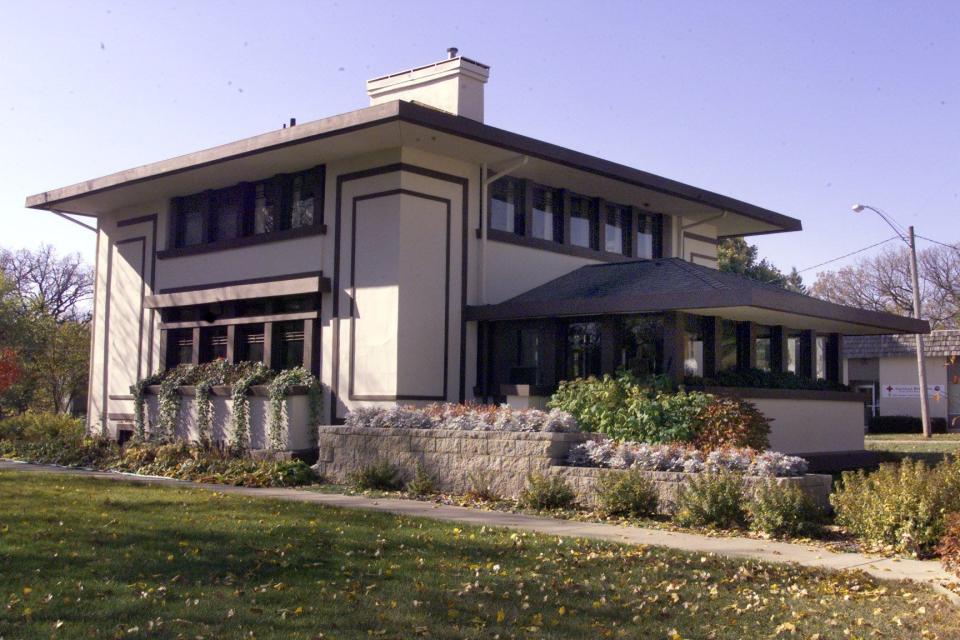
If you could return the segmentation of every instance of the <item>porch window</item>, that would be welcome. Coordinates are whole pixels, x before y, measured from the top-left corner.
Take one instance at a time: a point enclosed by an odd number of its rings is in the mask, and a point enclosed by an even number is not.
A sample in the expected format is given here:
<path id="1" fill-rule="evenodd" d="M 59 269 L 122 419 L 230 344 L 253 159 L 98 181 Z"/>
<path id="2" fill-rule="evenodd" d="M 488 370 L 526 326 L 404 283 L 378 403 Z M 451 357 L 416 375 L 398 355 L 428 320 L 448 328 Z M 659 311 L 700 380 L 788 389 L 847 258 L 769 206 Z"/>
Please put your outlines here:
<path id="1" fill-rule="evenodd" d="M 531 237 L 552 241 L 562 242 L 561 197 L 559 191 L 538 184 L 532 191 L 532 224 Z"/>
<path id="2" fill-rule="evenodd" d="M 519 180 L 509 177 L 504 177 L 494 182 L 490 187 L 489 217 L 491 229 L 524 235 L 523 187 Z"/>
<path id="3" fill-rule="evenodd" d="M 516 331 L 516 356 L 515 366 L 511 369 L 510 384 L 540 384 L 540 330 L 536 327 L 522 327 Z"/>
<path id="4" fill-rule="evenodd" d="M 570 198 L 570 245 L 594 249 L 598 249 L 598 229 L 596 212 L 593 200 L 584 196 L 575 195 Z"/>
<path id="5" fill-rule="evenodd" d="M 736 322 L 729 320 L 721 319 L 719 353 L 717 369 L 721 371 L 735 369 L 737 365 L 737 333 Z"/>
<path id="6" fill-rule="evenodd" d="M 192 329 L 178 329 L 169 332 L 167 340 L 167 355 L 166 364 L 167 368 L 173 368 L 181 364 L 189 364 L 192 362 L 193 344 L 193 333 Z"/>
<path id="7" fill-rule="evenodd" d="M 608 204 L 605 208 L 604 246 L 605 251 L 625 255 L 629 254 L 629 246 L 630 208 L 618 205 Z"/>
<path id="8" fill-rule="evenodd" d="M 569 324 L 567 328 L 567 346 L 566 350 L 567 372 L 567 379 L 585 378 L 592 375 L 599 376 L 601 372 L 600 345 L 600 324 L 596 322 L 578 322 Z"/>
<path id="9" fill-rule="evenodd" d="M 304 321 L 289 321 L 275 324 L 273 329 L 276 342 L 276 356 L 279 369 L 286 369 L 303 366 L 304 353 Z"/>
<path id="10" fill-rule="evenodd" d="M 771 371 L 771 327 L 766 325 L 755 325 L 755 356 L 756 360 L 755 367 L 762 370 L 767 371 Z"/>
<path id="11" fill-rule="evenodd" d="M 786 371 L 796 374 L 797 372 L 798 351 L 800 338 L 800 333 L 797 331 L 788 331 L 787 340 L 787 349 L 788 361 L 786 367 Z"/>
<path id="12" fill-rule="evenodd" d="M 704 372 L 704 333 L 703 328 L 704 320 L 703 316 L 687 315 L 685 322 L 685 339 L 684 370 L 686 375 L 697 376 L 702 376 Z"/>
<path id="13" fill-rule="evenodd" d="M 200 363 L 212 362 L 218 360 L 226 360 L 228 354 L 227 350 L 228 340 L 227 327 L 222 326 L 201 329 L 200 335 L 201 339 L 200 358 Z"/>
<path id="14" fill-rule="evenodd" d="M 817 335 L 815 340 L 816 356 L 816 370 L 815 379 L 826 379 L 826 365 L 827 337 L 825 336 Z"/>
<path id="15" fill-rule="evenodd" d="M 664 324 L 662 316 L 656 315 L 626 317 L 623 321 L 623 345 L 621 353 L 621 365 L 640 377 L 656 374 L 663 373 L 664 346 L 663 341 Z"/>
<path id="16" fill-rule="evenodd" d="M 245 325 L 238 327 L 238 347 L 237 362 L 263 362 L 264 358 L 264 341 L 265 333 L 263 324 L 254 324 L 252 325 Z"/>
<path id="17" fill-rule="evenodd" d="M 654 256 L 654 249 L 652 223 L 651 217 L 641 212 L 638 216 L 637 229 L 635 237 L 634 257 L 642 259 L 652 259 Z"/>

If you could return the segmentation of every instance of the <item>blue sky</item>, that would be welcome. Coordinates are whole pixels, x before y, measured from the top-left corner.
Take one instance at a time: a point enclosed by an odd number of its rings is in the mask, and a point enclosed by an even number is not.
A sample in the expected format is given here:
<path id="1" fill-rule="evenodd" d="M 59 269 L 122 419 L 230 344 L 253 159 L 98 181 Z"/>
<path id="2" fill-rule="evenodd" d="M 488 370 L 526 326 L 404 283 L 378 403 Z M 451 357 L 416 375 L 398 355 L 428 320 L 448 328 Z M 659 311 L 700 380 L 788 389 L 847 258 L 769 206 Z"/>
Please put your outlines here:
<path id="1" fill-rule="evenodd" d="M 960 241 L 960 3 L 952 2 L 487 2 L 24 2 L 5 5 L 0 31 L 0 246 L 18 248 L 45 242 L 92 257 L 94 235 L 48 214 L 23 209 L 25 195 L 274 129 L 293 116 L 302 122 L 366 106 L 365 79 L 443 58 L 448 45 L 493 67 L 485 101 L 487 123 L 648 170 L 803 219 L 805 232 L 755 238 L 763 253 L 782 268 L 811 266 L 890 236 L 880 219 L 854 216 L 849 206 L 857 200 L 880 207 L 922 234 L 944 241 Z"/>

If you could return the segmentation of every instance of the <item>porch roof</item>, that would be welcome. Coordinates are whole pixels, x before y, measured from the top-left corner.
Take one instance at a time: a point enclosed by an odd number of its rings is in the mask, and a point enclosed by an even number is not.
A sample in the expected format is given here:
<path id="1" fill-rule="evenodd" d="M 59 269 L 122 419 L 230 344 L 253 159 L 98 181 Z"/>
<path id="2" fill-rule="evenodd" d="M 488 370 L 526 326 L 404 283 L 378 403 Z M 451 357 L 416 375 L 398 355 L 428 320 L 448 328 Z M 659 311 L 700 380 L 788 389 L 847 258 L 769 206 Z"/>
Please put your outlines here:
<path id="1" fill-rule="evenodd" d="M 930 327 L 926 321 L 835 304 L 741 276 L 690 263 L 677 258 L 665 258 L 584 266 L 554 280 L 498 304 L 467 307 L 467 318 L 473 320 L 508 320 L 551 317 L 569 317 L 639 313 L 678 310 L 700 315 L 718 316 L 726 319 L 850 334 L 927 333 Z"/>

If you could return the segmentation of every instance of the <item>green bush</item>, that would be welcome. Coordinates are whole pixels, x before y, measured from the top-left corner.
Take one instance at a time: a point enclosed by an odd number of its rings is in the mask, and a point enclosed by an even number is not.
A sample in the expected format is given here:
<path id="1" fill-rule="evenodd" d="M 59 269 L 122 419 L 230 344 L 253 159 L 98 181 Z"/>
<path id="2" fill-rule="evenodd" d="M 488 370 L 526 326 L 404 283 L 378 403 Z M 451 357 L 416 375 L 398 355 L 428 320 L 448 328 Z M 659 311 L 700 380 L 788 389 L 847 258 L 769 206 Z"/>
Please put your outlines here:
<path id="1" fill-rule="evenodd" d="M 887 416 L 871 416 L 868 421 L 868 432 L 876 434 L 895 434 L 906 433 L 917 434 L 922 433 L 922 422 L 919 417 L 902 415 L 891 415 Z M 932 432 L 940 434 L 947 432 L 946 418 L 932 417 L 930 420 Z"/>
<path id="2" fill-rule="evenodd" d="M 601 475 L 596 491 L 597 510 L 604 516 L 646 517 L 656 514 L 658 505 L 658 492 L 655 485 L 644 472 L 636 469 L 630 469 L 622 472 L 608 472 Z"/>
<path id="3" fill-rule="evenodd" d="M 696 391 L 667 392 L 662 386 L 649 386 L 628 373 L 621 372 L 616 377 L 590 378 L 561 382 L 549 406 L 571 413 L 584 430 L 606 434 L 615 440 L 649 443 L 696 443 L 698 447 L 707 450 L 726 446 L 764 448 L 768 445 L 769 421 L 748 402 L 731 398 L 722 398 Z"/>
<path id="4" fill-rule="evenodd" d="M 876 471 L 869 473 L 863 471 L 845 472 L 830 499 L 836 513 L 836 522 L 869 545 L 921 557 L 931 556 L 945 531 L 945 514 L 960 511 L 960 459 L 947 459 L 933 468 L 923 462 L 907 459 L 899 463 L 884 464 Z"/>
<path id="5" fill-rule="evenodd" d="M 85 430 L 82 420 L 65 414 L 39 413 L 25 413 L 20 415 L 6 418 L 0 421 L 0 440 L 12 440 L 38 443 L 51 440 L 66 441 L 77 443 L 81 442 L 85 436 Z"/>
<path id="6" fill-rule="evenodd" d="M 396 466 L 385 460 L 379 460 L 368 466 L 349 474 L 349 479 L 353 487 L 357 490 L 379 490 L 388 491 L 397 490 L 402 487 L 402 482 L 399 476 L 399 471 Z"/>
<path id="7" fill-rule="evenodd" d="M 417 463 L 414 476 L 407 484 L 406 491 L 413 496 L 424 496 L 431 495 L 437 492 L 436 486 L 436 482 L 433 476 L 426 472 L 422 465 Z"/>
<path id="8" fill-rule="evenodd" d="M 957 574 L 960 578 L 960 513 L 952 513 L 947 516 L 945 523 L 945 530 L 936 550 L 940 557 L 943 565 L 947 570 Z"/>
<path id="9" fill-rule="evenodd" d="M 500 497 L 494 489 L 494 476 L 490 471 L 474 470 L 469 473 L 467 478 L 468 486 L 465 496 L 472 500 L 488 502 L 498 501 Z"/>
<path id="10" fill-rule="evenodd" d="M 714 376 L 707 378 L 692 376 L 685 377 L 684 384 L 691 387 L 700 388 L 715 386 L 721 387 L 793 389 L 816 390 L 849 390 L 849 386 L 823 379 L 817 379 L 802 377 L 792 372 L 778 372 L 752 368 L 750 369 L 729 369 L 717 372 Z"/>
<path id="11" fill-rule="evenodd" d="M 518 501 L 522 507 L 540 510 L 548 510 L 566 508 L 572 506 L 575 501 L 575 493 L 566 480 L 559 476 L 532 473 L 527 476 L 527 485 L 520 495 Z"/>
<path id="12" fill-rule="evenodd" d="M 747 510 L 749 518 L 749 526 L 751 530 L 778 537 L 789 536 L 812 536 L 819 532 L 824 518 L 823 512 L 807 493 L 792 484 L 779 484 L 772 479 L 755 487 L 747 504 Z"/>
<path id="13" fill-rule="evenodd" d="M 681 526 L 731 528 L 742 527 L 746 521 L 744 484 L 742 478 L 738 475 L 727 472 L 703 473 L 690 476 L 686 484 L 681 487 L 677 494 L 676 507 L 673 520 Z"/>

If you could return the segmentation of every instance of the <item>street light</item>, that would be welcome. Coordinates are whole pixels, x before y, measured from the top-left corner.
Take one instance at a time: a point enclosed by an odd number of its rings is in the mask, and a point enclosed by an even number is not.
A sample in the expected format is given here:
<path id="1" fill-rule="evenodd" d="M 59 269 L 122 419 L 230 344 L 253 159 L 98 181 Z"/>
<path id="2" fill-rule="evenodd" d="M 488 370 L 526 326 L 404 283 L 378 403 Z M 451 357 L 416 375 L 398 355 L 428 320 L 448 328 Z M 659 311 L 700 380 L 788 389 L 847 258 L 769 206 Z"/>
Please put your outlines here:
<path id="1" fill-rule="evenodd" d="M 868 205 L 854 204 L 851 209 L 856 213 L 869 209 L 878 215 L 894 230 L 898 237 L 908 245 L 910 252 L 910 269 L 911 275 L 914 318 L 921 319 L 921 314 L 916 249 L 914 228 L 911 224 L 905 233 L 902 228 L 886 214 L 879 209 Z M 923 435 L 927 438 L 933 436 L 930 425 L 926 378 L 923 334 L 915 334 L 919 384 L 920 388 L 921 415 Z"/>

